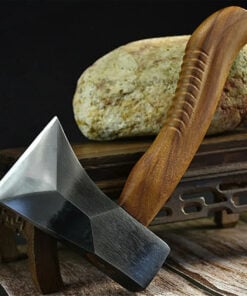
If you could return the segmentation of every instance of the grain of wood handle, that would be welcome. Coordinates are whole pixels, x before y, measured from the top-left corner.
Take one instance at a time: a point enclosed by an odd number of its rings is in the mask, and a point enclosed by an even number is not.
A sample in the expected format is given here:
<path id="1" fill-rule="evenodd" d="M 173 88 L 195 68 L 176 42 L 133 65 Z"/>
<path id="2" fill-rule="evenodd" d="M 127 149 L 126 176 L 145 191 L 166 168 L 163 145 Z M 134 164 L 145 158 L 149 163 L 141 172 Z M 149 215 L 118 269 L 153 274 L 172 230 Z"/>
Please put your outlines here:
<path id="1" fill-rule="evenodd" d="M 241 47 L 247 42 L 247 11 L 239 7 L 228 7 L 213 14 L 200 25 L 192 35 L 187 45 L 174 101 L 166 121 L 160 132 L 151 146 L 133 168 L 127 180 L 119 200 L 119 204 L 144 225 L 148 225 L 169 198 L 188 167 L 205 135 L 217 106 L 230 68 Z"/>

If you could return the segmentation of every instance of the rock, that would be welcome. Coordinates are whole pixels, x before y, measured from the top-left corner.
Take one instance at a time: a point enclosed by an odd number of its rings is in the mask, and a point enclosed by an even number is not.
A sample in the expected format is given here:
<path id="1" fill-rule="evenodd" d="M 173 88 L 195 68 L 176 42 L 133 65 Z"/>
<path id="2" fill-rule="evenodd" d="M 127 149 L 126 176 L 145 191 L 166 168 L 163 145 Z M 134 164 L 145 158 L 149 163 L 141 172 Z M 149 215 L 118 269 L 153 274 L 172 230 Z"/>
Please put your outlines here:
<path id="1" fill-rule="evenodd" d="M 168 110 L 172 102 L 176 87 L 186 44 L 190 36 L 175 36 L 171 37 L 155 38 L 132 42 L 116 49 L 97 60 L 92 66 L 85 70 L 79 79 L 73 101 L 75 119 L 82 133 L 88 138 L 96 140 L 108 140 L 123 137 L 128 137 L 148 135 L 154 135 L 158 133 L 166 118 Z M 214 134 L 233 129 L 241 124 L 247 114 L 247 44 L 240 52 L 232 66 L 222 94 L 221 99 L 207 134 Z"/>

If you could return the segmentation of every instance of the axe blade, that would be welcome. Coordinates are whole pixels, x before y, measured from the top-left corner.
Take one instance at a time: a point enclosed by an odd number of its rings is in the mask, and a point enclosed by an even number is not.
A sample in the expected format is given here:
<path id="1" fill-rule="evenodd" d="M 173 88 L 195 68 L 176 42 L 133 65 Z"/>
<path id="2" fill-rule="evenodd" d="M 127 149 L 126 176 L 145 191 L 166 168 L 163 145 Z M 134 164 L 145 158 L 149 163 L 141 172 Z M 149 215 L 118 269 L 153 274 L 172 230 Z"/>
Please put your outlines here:
<path id="1" fill-rule="evenodd" d="M 7 173 L 0 182 L 0 202 L 28 220 L 35 226 L 62 241 L 68 242 L 88 253 L 97 257 L 101 262 L 100 266 L 103 271 L 126 288 L 135 291 L 142 290 L 147 286 L 163 264 L 169 252 L 168 245 L 131 216 L 102 192 L 89 177 L 79 162 L 72 149 L 56 116 L 49 123 Z"/>

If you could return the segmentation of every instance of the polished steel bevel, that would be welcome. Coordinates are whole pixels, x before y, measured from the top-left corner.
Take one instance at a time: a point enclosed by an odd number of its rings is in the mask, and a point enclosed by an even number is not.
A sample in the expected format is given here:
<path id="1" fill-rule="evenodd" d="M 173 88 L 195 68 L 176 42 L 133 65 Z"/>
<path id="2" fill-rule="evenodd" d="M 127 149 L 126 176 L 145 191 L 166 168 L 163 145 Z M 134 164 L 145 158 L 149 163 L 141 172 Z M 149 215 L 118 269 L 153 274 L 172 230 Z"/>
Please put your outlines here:
<path id="1" fill-rule="evenodd" d="M 140 290 L 146 287 L 158 271 L 164 262 L 169 252 L 169 248 L 166 243 L 137 221 L 103 193 L 90 178 L 79 162 L 72 149 L 56 116 L 49 123 L 7 173 L 0 182 L 0 202 L 28 220 L 37 227 L 60 240 L 68 242 L 87 252 L 94 254 L 101 262 L 101 269 L 125 287 L 132 290 Z"/>

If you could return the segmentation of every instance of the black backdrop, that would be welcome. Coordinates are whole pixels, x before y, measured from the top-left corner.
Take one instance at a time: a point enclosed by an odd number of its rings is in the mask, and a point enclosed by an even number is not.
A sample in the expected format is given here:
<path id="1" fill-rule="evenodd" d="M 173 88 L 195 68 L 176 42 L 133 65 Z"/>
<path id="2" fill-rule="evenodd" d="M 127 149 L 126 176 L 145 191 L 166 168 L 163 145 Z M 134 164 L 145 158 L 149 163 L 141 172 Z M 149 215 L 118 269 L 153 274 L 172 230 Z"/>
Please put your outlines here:
<path id="1" fill-rule="evenodd" d="M 71 103 L 77 80 L 81 73 L 98 58 L 114 48 L 131 41 L 146 38 L 170 35 L 190 34 L 202 20 L 218 9 L 231 5 L 237 5 L 247 8 L 247 1 L 218 1 L 200 0 L 180 1 L 176 0 L 164 1 L 153 0 L 111 1 L 78 0 L 14 1 L 0 0 L 0 121 L 0 148 L 27 146 L 37 134 L 54 115 L 58 116 L 71 142 L 79 142 L 85 140 L 79 131 L 74 121 Z"/>

